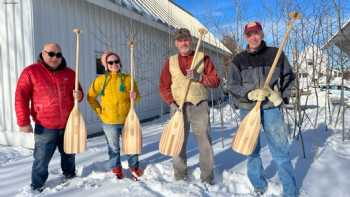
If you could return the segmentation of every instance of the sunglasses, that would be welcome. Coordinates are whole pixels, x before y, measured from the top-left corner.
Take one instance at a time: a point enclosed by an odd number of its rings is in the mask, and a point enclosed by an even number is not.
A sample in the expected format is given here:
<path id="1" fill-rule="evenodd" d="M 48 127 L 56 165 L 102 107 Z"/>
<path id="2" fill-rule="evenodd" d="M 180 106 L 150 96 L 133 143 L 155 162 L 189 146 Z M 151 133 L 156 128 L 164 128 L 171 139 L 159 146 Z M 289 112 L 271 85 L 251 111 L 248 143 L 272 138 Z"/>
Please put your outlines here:
<path id="1" fill-rule="evenodd" d="M 108 61 L 107 63 L 110 65 L 116 64 L 120 64 L 120 60 L 116 60 L 114 61 Z"/>
<path id="2" fill-rule="evenodd" d="M 56 58 L 62 58 L 62 53 L 60 52 L 54 53 L 56 52 L 48 51 L 44 51 L 49 55 L 47 56 L 52 57 L 56 56 Z"/>

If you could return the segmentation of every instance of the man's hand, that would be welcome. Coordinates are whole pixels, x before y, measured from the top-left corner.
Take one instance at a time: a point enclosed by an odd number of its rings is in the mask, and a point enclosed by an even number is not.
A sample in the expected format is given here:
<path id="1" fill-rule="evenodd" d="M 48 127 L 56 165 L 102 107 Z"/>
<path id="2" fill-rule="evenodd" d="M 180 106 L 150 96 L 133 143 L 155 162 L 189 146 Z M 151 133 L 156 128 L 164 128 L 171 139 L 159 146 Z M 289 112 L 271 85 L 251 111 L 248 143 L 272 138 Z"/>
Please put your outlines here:
<path id="1" fill-rule="evenodd" d="M 281 91 L 279 91 L 277 86 L 274 86 L 274 90 L 273 91 L 270 87 L 269 89 L 270 95 L 268 96 L 268 100 L 273 103 L 274 106 L 276 107 L 280 105 L 281 105 L 281 104 L 283 100 L 281 97 L 280 92 Z"/>
<path id="2" fill-rule="evenodd" d="M 78 91 L 73 90 L 73 98 L 78 100 L 79 102 L 81 100 L 82 96 L 82 92 L 78 90 Z"/>
<path id="3" fill-rule="evenodd" d="M 19 127 L 19 129 L 21 132 L 28 133 L 32 133 L 33 131 L 32 126 L 30 125 L 26 125 L 28 126 Z"/>
<path id="4" fill-rule="evenodd" d="M 270 94 L 270 93 L 269 89 L 261 88 L 262 89 L 258 88 L 260 89 L 255 89 L 249 92 L 248 95 L 248 99 L 252 101 L 264 101 Z"/>
<path id="5" fill-rule="evenodd" d="M 198 82 L 202 80 L 202 75 L 197 72 L 196 70 L 188 69 L 186 71 L 186 77 L 191 80 Z"/>
<path id="6" fill-rule="evenodd" d="M 179 106 L 174 102 L 173 101 L 170 105 L 170 110 L 174 112 L 179 110 Z"/>

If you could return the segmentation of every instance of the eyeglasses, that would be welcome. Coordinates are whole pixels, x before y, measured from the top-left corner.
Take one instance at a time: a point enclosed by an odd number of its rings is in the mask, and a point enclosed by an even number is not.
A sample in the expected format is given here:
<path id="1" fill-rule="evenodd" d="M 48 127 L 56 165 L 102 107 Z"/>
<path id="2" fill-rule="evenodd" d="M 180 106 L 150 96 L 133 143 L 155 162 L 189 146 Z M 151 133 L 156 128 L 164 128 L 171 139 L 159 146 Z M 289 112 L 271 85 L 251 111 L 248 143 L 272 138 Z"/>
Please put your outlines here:
<path id="1" fill-rule="evenodd" d="M 107 63 L 110 65 L 116 64 L 120 64 L 120 60 L 116 60 L 114 61 L 108 61 Z"/>
<path id="2" fill-rule="evenodd" d="M 62 53 L 60 52 L 54 53 L 56 52 L 48 51 L 44 51 L 49 55 L 47 56 L 52 57 L 56 56 L 56 58 L 62 58 Z"/>

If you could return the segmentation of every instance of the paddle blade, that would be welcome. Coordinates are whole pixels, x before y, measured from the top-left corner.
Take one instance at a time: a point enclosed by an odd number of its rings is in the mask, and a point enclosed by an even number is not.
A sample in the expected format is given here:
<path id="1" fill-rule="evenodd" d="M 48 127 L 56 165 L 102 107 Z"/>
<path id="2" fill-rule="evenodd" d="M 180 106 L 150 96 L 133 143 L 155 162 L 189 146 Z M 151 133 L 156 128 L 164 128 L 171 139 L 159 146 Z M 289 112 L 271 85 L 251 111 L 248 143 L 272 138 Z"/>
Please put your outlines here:
<path id="1" fill-rule="evenodd" d="M 250 155 L 254 150 L 256 146 L 261 126 L 261 122 L 260 105 L 259 106 L 255 106 L 246 116 L 240 124 L 240 125 L 232 142 L 232 149 L 237 152 L 243 155 Z"/>
<path id="2" fill-rule="evenodd" d="M 84 152 L 86 148 L 87 136 L 87 131 L 86 127 L 85 122 L 82 115 L 77 107 L 74 107 L 69 116 L 66 127 L 64 135 L 64 149 L 65 153 L 70 154 L 74 154 Z"/>
<path id="3" fill-rule="evenodd" d="M 164 128 L 160 141 L 159 146 L 159 150 L 161 154 L 169 156 L 176 156 L 180 154 L 183 145 L 184 139 L 184 132 L 185 132 L 184 128 L 184 124 L 183 113 L 179 111 L 177 111 L 170 120 Z"/>
<path id="4" fill-rule="evenodd" d="M 138 117 L 134 109 L 132 107 L 129 112 L 125 122 L 122 134 L 122 151 L 126 154 L 141 154 L 142 144 L 142 136 L 140 122 Z"/>

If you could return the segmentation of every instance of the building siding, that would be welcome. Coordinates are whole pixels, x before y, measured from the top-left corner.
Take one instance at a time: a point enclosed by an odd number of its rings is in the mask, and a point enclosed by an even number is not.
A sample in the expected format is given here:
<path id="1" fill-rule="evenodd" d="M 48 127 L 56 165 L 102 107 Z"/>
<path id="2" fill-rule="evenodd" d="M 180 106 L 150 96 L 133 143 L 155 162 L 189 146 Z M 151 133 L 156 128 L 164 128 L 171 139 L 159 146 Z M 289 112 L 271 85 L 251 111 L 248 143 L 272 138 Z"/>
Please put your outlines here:
<path id="1" fill-rule="evenodd" d="M 103 8 L 84 0 L 24 0 L 17 4 L 15 14 L 22 13 L 23 19 L 14 24 L 10 14 L 0 13 L 2 24 L 7 24 L 7 32 L 1 31 L 1 63 L 5 65 L 1 67 L 1 83 L 0 90 L 4 97 L 0 98 L 1 110 L 1 127 L 0 134 L 6 130 L 16 131 L 13 103 L 13 97 L 5 95 L 14 95 L 15 85 L 20 71 L 27 65 L 31 64 L 40 52 L 43 44 L 47 42 L 55 42 L 59 43 L 69 66 L 75 70 L 75 34 L 71 31 L 75 28 L 81 28 L 80 53 L 80 79 L 83 89 L 87 92 L 90 84 L 96 76 L 96 56 L 106 49 L 110 49 L 120 54 L 123 66 L 123 71 L 128 73 L 130 60 L 129 51 L 127 44 L 129 36 L 134 35 L 136 42 L 135 54 L 136 78 L 142 98 L 136 109 L 141 120 L 160 115 L 162 103 L 159 94 L 159 77 L 163 64 L 167 57 L 175 52 L 173 37 L 166 31 L 148 24 L 141 23 L 142 20 L 135 20 L 107 9 Z M 82 113 L 88 126 L 90 134 L 101 130 L 99 121 L 84 99 L 80 107 Z M 204 52 L 210 55 L 218 70 L 222 73 L 221 62 L 222 56 L 221 52 L 214 51 L 212 46 L 204 49 Z M 6 38 L 6 42 L 3 42 L 3 36 L 15 34 L 15 38 Z M 12 114 L 11 118 L 4 119 L 4 114 Z M 8 57 L 12 60 L 2 59 L 3 55 Z M 13 50 L 2 54 L 4 49 Z M 215 96 L 219 95 L 219 91 L 215 89 Z M 9 43 L 7 47 L 3 47 L 3 43 Z M 5 10 L 4 5 L 0 9 Z M 0 144 L 5 144 L 1 140 Z M 19 20 L 17 16 L 15 20 Z"/>
<path id="2" fill-rule="evenodd" d="M 16 119 L 14 107 L 14 94 L 16 86 L 16 81 L 25 65 L 33 61 L 33 24 L 31 8 L 31 0 L 25 0 L 21 1 L 17 0 L 0 0 L 0 23 L 3 25 L 0 31 L 0 77 L 0 144 L 6 144 L 4 145 L 12 144 L 17 145 L 24 144 L 24 146 L 32 146 L 32 141 L 27 139 L 28 135 L 17 132 Z M 33 135 L 29 135 L 30 140 Z"/>

